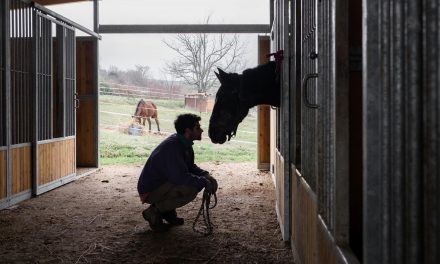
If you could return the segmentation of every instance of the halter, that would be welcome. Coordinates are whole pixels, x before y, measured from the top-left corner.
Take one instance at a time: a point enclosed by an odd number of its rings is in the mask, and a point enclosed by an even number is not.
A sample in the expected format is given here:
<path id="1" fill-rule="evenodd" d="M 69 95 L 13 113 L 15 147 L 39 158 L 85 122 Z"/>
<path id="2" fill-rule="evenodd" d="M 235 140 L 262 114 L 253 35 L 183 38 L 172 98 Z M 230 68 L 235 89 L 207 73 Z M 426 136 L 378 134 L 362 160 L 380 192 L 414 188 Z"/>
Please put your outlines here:
<path id="1" fill-rule="evenodd" d="M 281 68 L 281 64 L 283 60 L 284 57 L 283 50 L 278 50 L 277 52 L 268 54 L 267 53 L 266 57 L 269 58 L 272 56 L 274 56 L 275 61 L 276 65 L 276 72 L 279 72 Z"/>
<path id="2" fill-rule="evenodd" d="M 241 112 L 239 110 L 241 100 L 240 100 L 238 88 L 239 87 L 241 86 L 241 82 L 242 78 L 240 78 L 238 83 L 229 87 L 233 89 L 231 89 L 219 91 L 218 94 L 219 95 L 235 96 L 238 100 L 238 104 L 234 104 L 234 107 L 236 107 L 236 111 L 237 115 L 233 118 L 233 122 L 229 122 L 229 124 L 227 124 L 227 129 L 229 130 L 230 134 L 227 135 L 228 139 L 228 141 L 233 137 L 237 134 L 236 133 L 241 116 L 240 117 Z"/>

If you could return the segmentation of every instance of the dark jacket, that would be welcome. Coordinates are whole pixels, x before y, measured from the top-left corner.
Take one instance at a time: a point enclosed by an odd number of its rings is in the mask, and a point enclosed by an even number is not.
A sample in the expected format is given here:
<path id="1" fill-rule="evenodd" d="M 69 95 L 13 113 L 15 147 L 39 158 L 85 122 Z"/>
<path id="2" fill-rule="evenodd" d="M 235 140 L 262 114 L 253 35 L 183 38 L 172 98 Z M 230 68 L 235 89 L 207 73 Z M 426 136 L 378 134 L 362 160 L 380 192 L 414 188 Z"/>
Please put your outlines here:
<path id="1" fill-rule="evenodd" d="M 138 191 L 140 194 L 149 193 L 168 181 L 176 185 L 184 185 L 196 187 L 199 191 L 206 186 L 207 180 L 200 176 L 208 173 L 208 172 L 198 167 L 194 162 L 194 152 L 192 146 L 192 142 L 187 140 L 182 136 L 174 133 L 162 142 L 153 150 L 144 167 L 139 178 L 138 185 Z"/>

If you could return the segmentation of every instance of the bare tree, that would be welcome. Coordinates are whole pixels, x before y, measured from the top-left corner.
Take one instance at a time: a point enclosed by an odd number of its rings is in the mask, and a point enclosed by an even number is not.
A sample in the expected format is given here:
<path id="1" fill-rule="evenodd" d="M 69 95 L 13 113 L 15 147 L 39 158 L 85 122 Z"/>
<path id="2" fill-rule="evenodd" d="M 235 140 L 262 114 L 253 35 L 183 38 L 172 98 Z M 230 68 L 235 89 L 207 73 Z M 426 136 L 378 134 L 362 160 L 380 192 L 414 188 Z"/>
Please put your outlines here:
<path id="1" fill-rule="evenodd" d="M 126 82 L 129 83 L 140 86 L 146 87 L 148 83 L 150 66 L 136 65 L 134 71 L 133 69 L 127 70 L 126 74 L 125 74 L 127 79 Z"/>
<path id="2" fill-rule="evenodd" d="M 178 58 L 175 62 L 168 63 L 166 67 L 167 71 L 175 77 L 182 80 L 187 84 L 191 86 L 196 87 L 199 93 L 205 93 L 216 84 L 217 80 L 214 71 L 218 66 L 226 71 L 235 71 L 240 68 L 243 68 L 244 46 L 236 33 L 229 37 L 224 34 L 212 34 L 202 33 L 200 34 L 178 34 L 173 41 L 162 40 L 164 43 L 178 54 Z M 206 20 L 206 24 L 209 24 L 209 16 Z"/>

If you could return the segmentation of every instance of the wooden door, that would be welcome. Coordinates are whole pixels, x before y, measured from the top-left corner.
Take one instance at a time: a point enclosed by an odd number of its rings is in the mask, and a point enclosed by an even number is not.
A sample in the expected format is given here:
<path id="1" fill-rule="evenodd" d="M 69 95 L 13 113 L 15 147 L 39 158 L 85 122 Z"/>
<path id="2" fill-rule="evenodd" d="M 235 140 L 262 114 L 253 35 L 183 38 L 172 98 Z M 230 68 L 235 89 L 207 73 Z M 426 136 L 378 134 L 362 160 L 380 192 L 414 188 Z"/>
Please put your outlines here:
<path id="1" fill-rule="evenodd" d="M 77 140 L 76 144 L 77 150 L 77 167 L 99 167 L 98 148 L 98 76 L 97 72 L 98 66 L 98 43 L 96 38 L 92 37 L 78 37 L 76 44 L 77 57 L 76 68 L 77 77 L 76 96 L 77 107 L 76 118 L 76 130 Z"/>

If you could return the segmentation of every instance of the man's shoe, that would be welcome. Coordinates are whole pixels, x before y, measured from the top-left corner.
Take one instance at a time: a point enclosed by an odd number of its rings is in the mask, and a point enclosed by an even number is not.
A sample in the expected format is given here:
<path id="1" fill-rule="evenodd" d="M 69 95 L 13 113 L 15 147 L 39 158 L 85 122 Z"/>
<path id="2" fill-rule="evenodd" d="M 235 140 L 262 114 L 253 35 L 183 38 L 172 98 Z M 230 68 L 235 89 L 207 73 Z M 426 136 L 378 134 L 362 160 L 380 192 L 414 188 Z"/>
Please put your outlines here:
<path id="1" fill-rule="evenodd" d="M 177 214 L 175 208 L 174 210 L 162 213 L 161 212 L 162 219 L 166 220 L 169 224 L 175 226 L 179 225 L 183 225 L 184 223 L 184 219 L 182 218 L 177 217 Z"/>
<path id="2" fill-rule="evenodd" d="M 168 224 L 163 223 L 161 215 L 157 208 L 153 205 L 152 205 L 146 209 L 142 212 L 143 217 L 149 224 L 152 230 L 155 231 L 162 232 L 168 230 L 169 226 Z"/>

